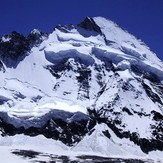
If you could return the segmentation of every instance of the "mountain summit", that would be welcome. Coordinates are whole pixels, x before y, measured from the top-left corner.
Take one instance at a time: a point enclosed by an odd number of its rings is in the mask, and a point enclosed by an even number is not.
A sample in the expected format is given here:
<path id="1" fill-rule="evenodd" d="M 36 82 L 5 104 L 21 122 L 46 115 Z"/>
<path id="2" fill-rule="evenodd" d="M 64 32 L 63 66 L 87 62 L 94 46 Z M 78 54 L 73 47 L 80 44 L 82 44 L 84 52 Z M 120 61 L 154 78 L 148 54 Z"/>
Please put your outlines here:
<path id="1" fill-rule="evenodd" d="M 2 144 L 8 144 L 9 138 L 13 145 L 15 140 L 20 139 L 24 141 L 28 139 L 32 140 L 41 135 L 45 136 L 45 141 L 52 143 L 51 139 L 55 142 L 59 143 L 60 148 L 75 152 L 79 152 L 102 154 L 106 156 L 129 156 L 133 157 L 138 156 L 145 157 L 148 155 L 152 157 L 162 156 L 163 146 L 163 64 L 147 45 L 111 21 L 101 17 L 90 18 L 88 16 L 85 20 L 77 25 L 57 25 L 51 34 L 48 34 L 35 29 L 26 37 L 16 32 L 9 35 L 4 35 L 0 39 L 0 131 Z M 22 143 L 15 142 L 18 146 Z"/>

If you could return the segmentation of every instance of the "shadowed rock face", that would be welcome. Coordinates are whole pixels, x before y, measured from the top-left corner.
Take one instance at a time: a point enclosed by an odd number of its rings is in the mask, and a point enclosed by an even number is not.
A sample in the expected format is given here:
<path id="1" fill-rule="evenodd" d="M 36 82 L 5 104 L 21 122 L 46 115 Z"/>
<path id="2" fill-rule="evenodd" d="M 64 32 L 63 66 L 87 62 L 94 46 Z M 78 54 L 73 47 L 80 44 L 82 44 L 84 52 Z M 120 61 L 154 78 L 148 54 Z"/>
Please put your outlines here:
<path id="1" fill-rule="evenodd" d="M 156 121 L 155 126 L 153 126 L 154 130 L 153 131 L 153 138 L 149 139 L 144 138 L 140 138 L 139 134 L 135 132 L 125 131 L 123 131 L 120 127 L 122 123 L 119 119 L 117 122 L 117 119 L 113 120 L 108 120 L 108 117 L 107 117 L 99 112 L 98 112 L 95 110 L 88 110 L 91 117 L 96 123 L 103 123 L 107 124 L 107 126 L 113 130 L 116 135 L 120 138 L 128 138 L 136 144 L 141 148 L 143 152 L 147 153 L 154 150 L 163 150 L 163 141 L 162 143 L 163 137 L 163 132 L 162 134 L 163 129 L 161 124 L 163 124 L 163 119 L 162 115 L 156 112 L 152 112 L 151 114 Z M 110 136 L 110 134 L 105 132 L 104 135 L 109 138 Z M 113 115 L 115 115 L 117 114 L 113 111 L 111 111 Z M 141 116 L 150 116 L 148 115 L 143 115 L 143 113 L 141 113 Z M 127 111 L 128 114 L 128 111 L 126 107 L 123 111 Z M 137 114 L 139 114 L 138 112 Z"/>
<path id="2" fill-rule="evenodd" d="M 29 43 L 30 47 L 37 46 L 39 46 L 42 42 L 43 40 L 47 39 L 48 35 L 47 33 L 39 31 L 35 29 L 36 30 L 34 30 L 28 35 L 27 39 Z"/>
<path id="3" fill-rule="evenodd" d="M 32 32 L 26 37 L 19 33 L 15 31 L 14 31 L 9 35 L 5 35 L 0 38 L 0 58 L 7 67 L 13 67 L 15 68 L 19 63 L 21 61 L 24 59 L 33 46 L 37 46 L 48 36 L 46 33 L 40 32 Z M 0 69 L 2 69 L 1 66 L 1 61 L 0 64 Z"/>
<path id="4" fill-rule="evenodd" d="M 77 142 L 79 142 L 83 137 L 87 133 L 95 126 L 95 123 L 92 123 L 88 115 L 86 115 L 80 112 L 73 113 L 56 110 L 50 112 L 43 116 L 38 119 L 28 120 L 28 118 L 26 117 L 21 117 L 20 120 L 17 116 L 18 119 L 10 118 L 7 114 L 3 113 L 1 113 L 0 124 L 0 131 L 2 132 L 2 136 L 8 136 L 6 135 L 12 136 L 18 134 L 23 134 L 31 136 L 36 136 L 40 134 L 44 135 L 45 137 L 50 138 L 61 141 L 65 144 L 69 145 L 70 146 Z M 15 119 L 19 125 L 15 124 L 16 125 L 12 124 Z M 33 124 L 38 124 L 40 121 L 44 123 L 40 124 L 39 125 L 39 126 Z M 26 125 L 26 123 L 30 124 L 28 127 L 24 125 Z M 6 122 L 6 119 L 8 119 L 8 122 Z"/>
<path id="5" fill-rule="evenodd" d="M 14 31 L 14 32 L 11 33 L 11 35 L 8 35 L 2 36 L 7 39 L 8 37 L 8 41 L 2 41 L 1 39 L 0 44 L 0 54 L 1 58 L 5 59 L 6 58 L 10 58 L 14 60 L 19 59 L 17 58 L 21 56 L 25 53 L 30 50 L 29 43 L 27 39 L 21 34 Z"/>
<path id="6" fill-rule="evenodd" d="M 100 28 L 95 22 L 92 18 L 86 17 L 84 21 L 77 25 L 87 30 L 92 31 L 93 31 L 101 33 L 101 29 Z"/>
<path id="7" fill-rule="evenodd" d="M 5 72 L 5 69 L 3 64 L 1 60 L 0 62 L 0 71 Z"/>
<path id="8" fill-rule="evenodd" d="M 123 131 L 123 130 L 119 128 L 121 121 L 114 120 L 110 121 L 106 117 L 99 113 L 95 110 L 88 110 L 89 116 L 79 112 L 73 113 L 66 112 L 62 111 L 58 111 L 50 112 L 43 116 L 38 119 L 30 121 L 25 117 L 21 118 L 17 123 L 21 124 L 19 126 L 15 126 L 9 122 L 14 120 L 5 114 L 1 113 L 0 124 L 0 129 L 2 137 L 7 135 L 12 136 L 18 134 L 23 134 L 31 136 L 36 136 L 40 134 L 44 135 L 45 137 L 55 139 L 53 140 L 58 140 L 62 141 L 65 145 L 71 146 L 76 143 L 80 141 L 86 134 L 90 135 L 94 132 L 94 128 L 97 123 L 104 123 L 120 138 L 128 138 L 136 144 L 141 148 L 143 152 L 147 153 L 153 150 L 163 150 L 163 145 L 162 138 L 163 140 L 162 130 L 162 117 L 158 112 L 153 112 L 153 117 L 158 123 L 158 125 L 152 127 L 154 128 L 153 133 L 154 137 L 150 139 L 140 138 L 138 134 L 134 132 L 127 131 Z M 104 135 L 109 139 L 111 138 L 109 131 L 105 130 L 107 131 L 103 131 Z M 45 122 L 37 126 L 32 126 L 32 124 L 36 124 L 40 121 Z M 27 127 L 23 126 L 24 122 L 31 124 L 31 125 Z M 7 122 L 3 119 L 8 119 L 8 122 Z M 125 108 L 124 112 L 127 109 Z"/>

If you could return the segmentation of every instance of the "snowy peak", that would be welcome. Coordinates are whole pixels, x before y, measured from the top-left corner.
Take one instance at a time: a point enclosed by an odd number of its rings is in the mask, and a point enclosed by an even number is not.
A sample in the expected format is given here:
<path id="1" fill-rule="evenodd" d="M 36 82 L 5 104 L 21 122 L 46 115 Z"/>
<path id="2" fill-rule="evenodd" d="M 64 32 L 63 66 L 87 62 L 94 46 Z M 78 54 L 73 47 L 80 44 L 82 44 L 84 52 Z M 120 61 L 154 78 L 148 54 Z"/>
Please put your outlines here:
<path id="1" fill-rule="evenodd" d="M 37 35 L 41 35 L 42 32 L 37 29 L 33 29 L 30 33 L 31 34 Z"/>
<path id="2" fill-rule="evenodd" d="M 111 21 L 101 17 L 96 17 L 92 19 L 95 21 L 95 22 L 100 28 L 102 32 L 105 36 L 106 42 L 107 45 L 114 48 L 119 49 L 126 54 L 140 60 L 144 60 L 146 63 L 150 62 L 149 64 L 156 66 L 159 68 L 161 67 L 161 70 L 163 67 L 162 62 L 157 58 L 156 54 L 150 51 L 149 47 L 143 42 L 132 35 L 118 26 L 117 24 Z"/>
<path id="3" fill-rule="evenodd" d="M 115 150 L 125 152 L 120 145 L 115 142 L 115 136 L 119 143 L 122 139 L 122 146 L 126 148 L 125 141 L 131 149 L 132 147 L 132 152 L 147 153 L 153 150 L 163 150 L 162 136 L 163 110 L 163 64 L 151 50 L 141 41 L 111 21 L 100 17 L 91 18 L 87 17 L 83 22 L 78 25 L 57 25 L 51 34 L 44 33 L 34 29 L 27 38 L 15 32 L 10 36 L 2 37 L 0 43 L 0 73 L 1 77 L 0 84 L 0 129 L 3 135 L 14 135 L 18 133 L 22 133 L 35 136 L 41 134 L 48 138 L 52 138 L 58 140 L 67 145 L 71 145 L 77 151 L 81 146 L 83 150 L 88 141 L 89 150 L 94 150 L 97 152 L 104 151 L 102 152 L 109 155 L 107 144 L 114 145 L 114 149 L 110 153 L 114 154 Z M 98 143 L 99 150 L 96 149 L 94 141 L 106 140 L 106 149 Z M 12 130 L 7 130 L 9 125 Z"/>

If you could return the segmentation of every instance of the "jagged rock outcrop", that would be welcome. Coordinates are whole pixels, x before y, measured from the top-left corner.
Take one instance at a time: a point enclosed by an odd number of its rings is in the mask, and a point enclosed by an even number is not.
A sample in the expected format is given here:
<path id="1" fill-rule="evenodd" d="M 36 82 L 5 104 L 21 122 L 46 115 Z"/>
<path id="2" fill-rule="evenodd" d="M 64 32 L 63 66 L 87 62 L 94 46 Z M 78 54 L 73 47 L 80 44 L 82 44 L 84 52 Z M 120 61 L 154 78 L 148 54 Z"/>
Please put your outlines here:
<path id="1" fill-rule="evenodd" d="M 92 18 L 86 17 L 83 22 L 82 22 L 79 24 L 77 25 L 85 29 L 90 31 L 94 31 L 100 33 L 101 33 L 101 29 L 100 28 L 95 22 Z"/>
<path id="2" fill-rule="evenodd" d="M 27 37 L 27 39 L 30 45 L 31 46 L 29 47 L 38 46 L 40 45 L 42 41 L 46 40 L 48 38 L 48 34 L 44 32 L 40 31 L 36 29 L 35 29 L 32 31 L 31 32 Z"/>

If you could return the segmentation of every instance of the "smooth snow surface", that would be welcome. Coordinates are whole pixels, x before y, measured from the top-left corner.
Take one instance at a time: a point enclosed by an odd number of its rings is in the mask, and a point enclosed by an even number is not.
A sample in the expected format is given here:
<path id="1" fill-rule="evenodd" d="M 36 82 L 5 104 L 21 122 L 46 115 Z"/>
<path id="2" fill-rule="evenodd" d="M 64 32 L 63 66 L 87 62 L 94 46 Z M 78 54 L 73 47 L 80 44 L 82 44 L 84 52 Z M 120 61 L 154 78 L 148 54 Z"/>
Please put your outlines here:
<path id="1" fill-rule="evenodd" d="M 50 161 L 50 156 L 67 156 L 71 158 L 73 160 L 77 159 L 76 156 L 88 155 L 105 157 L 118 158 L 125 158 L 129 159 L 130 158 L 134 159 L 147 160 L 152 160 L 155 162 L 159 162 L 163 161 L 162 153 L 158 151 L 152 152 L 151 152 L 147 155 L 142 152 L 139 147 L 136 146 L 132 143 L 125 139 L 121 140 L 114 135 L 114 133 L 111 133 L 116 137 L 113 137 L 115 138 L 110 140 L 105 138 L 101 131 L 107 128 L 104 124 L 94 127 L 98 130 L 91 135 L 93 136 L 86 136 L 77 146 L 73 147 L 69 147 L 65 145 L 59 141 L 48 139 L 42 136 L 31 137 L 23 135 L 19 135 L 7 137 L 0 137 L 0 149 L 1 157 L 0 155 L 1 161 L 2 159 L 4 163 L 8 163 L 12 161 L 14 163 L 23 163 L 39 161 Z M 17 150 L 24 150 L 37 152 L 42 153 L 41 155 L 37 155 L 33 158 L 16 155 L 11 152 L 15 151 L 19 151 Z"/>

